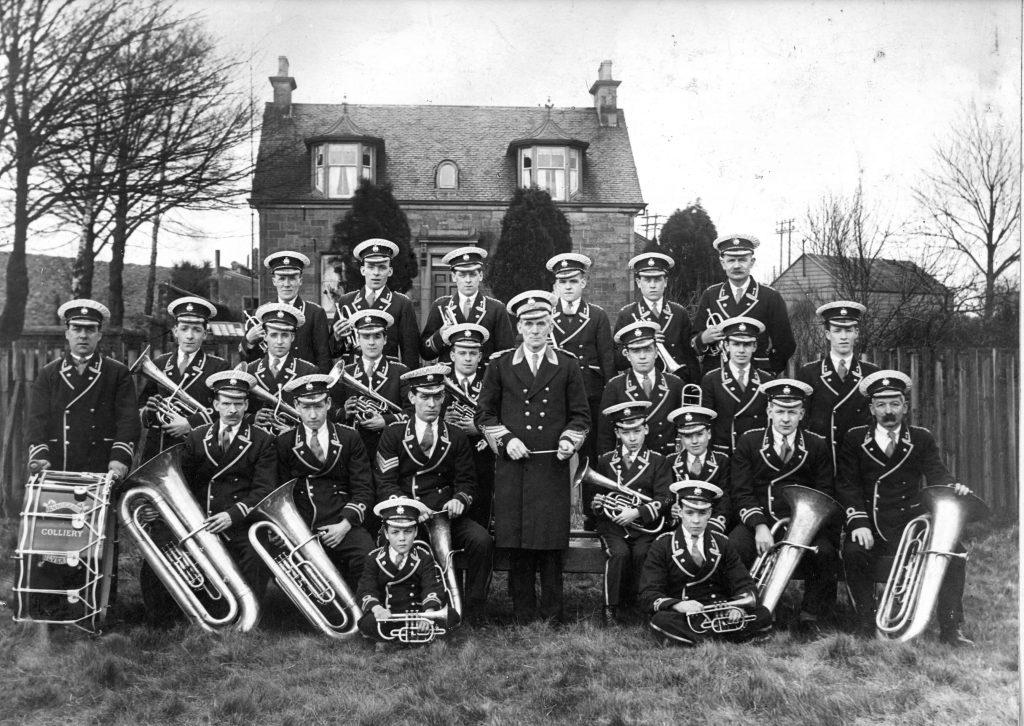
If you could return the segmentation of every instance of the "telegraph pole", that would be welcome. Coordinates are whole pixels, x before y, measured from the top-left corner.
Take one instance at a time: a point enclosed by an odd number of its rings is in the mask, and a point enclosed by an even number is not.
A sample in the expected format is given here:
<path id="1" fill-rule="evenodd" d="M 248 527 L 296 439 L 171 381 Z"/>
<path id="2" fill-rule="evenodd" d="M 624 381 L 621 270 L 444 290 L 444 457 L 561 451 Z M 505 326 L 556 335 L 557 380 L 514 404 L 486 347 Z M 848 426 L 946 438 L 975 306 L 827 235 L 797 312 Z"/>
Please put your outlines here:
<path id="1" fill-rule="evenodd" d="M 779 269 L 779 274 L 781 274 L 785 267 L 792 262 L 791 254 L 792 252 L 792 247 L 791 245 L 795 219 L 791 218 L 778 221 L 776 231 L 780 238 Z M 789 247 L 788 262 L 784 264 L 783 260 L 784 236 L 788 236 L 788 249 Z"/>

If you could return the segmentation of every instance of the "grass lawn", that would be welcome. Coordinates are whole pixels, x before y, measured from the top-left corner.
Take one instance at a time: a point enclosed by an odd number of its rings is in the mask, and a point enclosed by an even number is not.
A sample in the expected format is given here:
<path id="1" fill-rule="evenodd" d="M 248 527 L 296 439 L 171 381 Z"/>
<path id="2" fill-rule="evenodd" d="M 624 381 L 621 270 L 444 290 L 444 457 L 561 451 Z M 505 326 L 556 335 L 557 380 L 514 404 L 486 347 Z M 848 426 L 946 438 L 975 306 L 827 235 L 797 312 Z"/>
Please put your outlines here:
<path id="1" fill-rule="evenodd" d="M 908 645 L 859 640 L 838 631 L 811 643 L 796 642 L 783 630 L 764 646 L 710 645 L 691 650 L 658 647 L 640 625 L 601 629 L 595 625 L 600 602 L 599 578 L 566 576 L 570 626 L 510 627 L 504 576 L 496 576 L 491 595 L 493 626 L 459 631 L 444 645 L 376 652 L 364 641 L 334 643 L 310 630 L 281 593 L 274 591 L 257 632 L 211 636 L 191 626 L 159 631 L 142 625 L 137 586 L 137 552 L 122 552 L 120 621 L 99 639 L 53 627 L 48 651 L 38 648 L 34 627 L 12 623 L 5 611 L 0 626 L 0 723 L 38 724 L 89 723 L 102 724 L 473 724 L 786 724 L 1007 724 L 1016 722 L 1019 707 L 1017 528 L 970 534 L 966 611 L 976 649 L 953 651 L 938 643 L 933 632 Z M 12 561 L 6 556 L 16 536 L 7 522 L 0 577 L 11 578 Z"/>

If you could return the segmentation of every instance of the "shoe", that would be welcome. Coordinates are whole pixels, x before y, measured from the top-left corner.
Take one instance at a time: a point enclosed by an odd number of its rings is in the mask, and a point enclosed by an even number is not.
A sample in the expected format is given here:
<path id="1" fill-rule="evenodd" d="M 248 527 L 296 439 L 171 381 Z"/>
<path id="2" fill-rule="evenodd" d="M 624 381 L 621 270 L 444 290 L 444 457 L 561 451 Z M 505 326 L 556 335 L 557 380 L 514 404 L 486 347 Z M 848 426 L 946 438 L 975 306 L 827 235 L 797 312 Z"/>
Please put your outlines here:
<path id="1" fill-rule="evenodd" d="M 954 648 L 966 648 L 975 647 L 975 642 L 966 636 L 959 627 L 953 628 L 941 631 L 939 641 Z"/>

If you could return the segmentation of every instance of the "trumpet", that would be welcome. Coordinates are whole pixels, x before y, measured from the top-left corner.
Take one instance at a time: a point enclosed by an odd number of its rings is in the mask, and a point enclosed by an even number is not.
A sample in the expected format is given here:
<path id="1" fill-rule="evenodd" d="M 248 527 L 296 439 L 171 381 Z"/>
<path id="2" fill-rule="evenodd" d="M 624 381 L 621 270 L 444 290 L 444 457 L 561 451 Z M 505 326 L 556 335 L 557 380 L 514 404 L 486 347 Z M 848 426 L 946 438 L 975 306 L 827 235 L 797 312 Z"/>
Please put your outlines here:
<path id="1" fill-rule="evenodd" d="M 828 519 L 841 509 L 840 505 L 828 495 L 805 486 L 790 484 L 782 487 L 781 494 L 789 504 L 792 513 L 791 517 L 778 520 L 773 526 L 771 532 L 773 539 L 781 526 L 787 526 L 786 539 L 777 542 L 756 560 L 751 570 L 752 577 L 756 580 L 758 597 L 764 607 L 773 612 L 805 551 L 817 552 L 817 547 L 810 545 L 820 529 Z"/>
<path id="2" fill-rule="evenodd" d="M 378 621 L 378 632 L 384 640 L 396 640 L 404 644 L 422 644 L 432 642 L 437 636 L 446 634 L 446 629 L 438 624 L 446 622 L 449 610 L 445 607 L 438 610 L 421 612 L 393 613 L 383 620 Z M 399 628 L 390 628 L 386 634 L 381 626 L 385 623 L 401 623 Z"/>
<path id="3" fill-rule="evenodd" d="M 599 503 L 605 515 L 611 519 L 617 516 L 626 508 L 638 508 L 653 501 L 653 498 L 631 489 L 596 472 L 592 469 L 586 457 L 581 457 L 580 461 L 573 479 L 572 486 L 577 486 L 584 483 L 610 490 L 610 494 L 598 494 L 595 498 L 600 497 Z M 662 529 L 664 522 L 664 517 L 660 516 L 650 527 L 644 527 L 638 520 L 631 523 L 626 526 L 644 534 L 655 534 Z"/>
<path id="4" fill-rule="evenodd" d="M 726 602 L 711 603 L 706 605 L 698 612 L 687 615 L 688 624 L 696 633 L 702 633 L 710 631 L 716 633 L 725 633 L 740 630 L 748 623 L 756 619 L 756 615 L 748 612 L 757 605 L 756 596 L 752 593 L 748 593 L 735 600 Z M 739 618 L 730 619 L 730 615 L 737 611 L 741 613 Z"/>
<path id="5" fill-rule="evenodd" d="M 251 526 L 248 533 L 250 543 L 274 576 L 277 583 L 308 620 L 323 633 L 334 639 L 346 639 L 356 634 L 362 613 L 352 592 L 336 569 L 318 540 L 318 535 L 311 532 L 295 506 L 293 491 L 297 480 L 293 479 L 277 488 L 255 506 L 254 511 L 263 518 Z M 259 536 L 263 531 L 284 541 L 284 547 L 275 554 L 269 551 Z"/>
<path id="6" fill-rule="evenodd" d="M 203 629 L 210 631 L 231 627 L 243 632 L 251 630 L 259 620 L 260 612 L 257 600 L 218 536 L 205 529 L 205 516 L 189 490 L 180 463 L 182 444 L 178 444 L 157 455 L 131 473 L 127 480 L 138 485 L 123 494 L 119 510 L 120 518 L 154 571 L 181 609 Z M 154 541 L 147 525 L 142 522 L 142 511 L 148 507 L 154 507 L 172 534 L 172 541 L 160 544 Z M 221 603 L 222 615 L 215 615 L 204 600 Z"/>
<path id="7" fill-rule="evenodd" d="M 929 508 L 930 512 L 911 520 L 904 529 L 876 614 L 876 627 L 882 636 L 905 642 L 919 635 L 926 629 L 937 601 L 937 598 L 950 558 L 966 558 L 966 554 L 952 552 L 966 522 L 987 517 L 988 508 L 981 499 L 973 495 L 960 496 L 949 486 L 927 486 L 921 492 L 922 503 Z"/>
<path id="8" fill-rule="evenodd" d="M 158 386 L 170 392 L 169 396 L 161 397 L 157 405 L 157 415 L 160 422 L 167 425 L 173 417 L 180 416 L 186 418 L 198 414 L 202 417 L 204 424 L 212 421 L 211 411 L 202 405 L 199 401 L 182 389 L 181 384 L 175 384 L 152 360 L 149 354 L 150 346 L 147 346 L 129 369 L 130 374 L 139 374 L 154 381 Z"/>
<path id="9" fill-rule="evenodd" d="M 424 523 L 436 563 L 441 572 L 443 584 L 447 592 L 450 606 L 459 617 L 462 613 L 462 602 L 457 577 L 452 561 L 456 551 L 451 548 L 451 523 L 448 513 L 442 510 L 431 513 Z"/>

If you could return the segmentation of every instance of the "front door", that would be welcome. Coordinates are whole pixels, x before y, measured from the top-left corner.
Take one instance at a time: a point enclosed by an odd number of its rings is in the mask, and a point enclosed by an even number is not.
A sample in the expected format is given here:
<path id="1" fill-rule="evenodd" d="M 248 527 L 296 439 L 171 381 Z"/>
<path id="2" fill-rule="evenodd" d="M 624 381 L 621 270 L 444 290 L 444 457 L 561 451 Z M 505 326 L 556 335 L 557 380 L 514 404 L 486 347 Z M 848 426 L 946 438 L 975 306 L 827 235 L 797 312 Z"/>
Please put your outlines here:
<path id="1" fill-rule="evenodd" d="M 420 328 L 422 329 L 433 302 L 439 297 L 457 293 L 457 288 L 451 276 L 449 266 L 443 263 L 442 259 L 448 252 L 467 245 L 467 241 L 433 241 L 420 243 L 420 271 L 409 294 L 418 304 L 418 315 Z"/>

